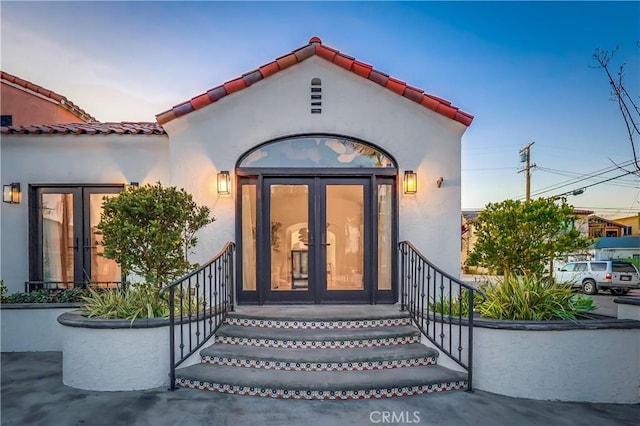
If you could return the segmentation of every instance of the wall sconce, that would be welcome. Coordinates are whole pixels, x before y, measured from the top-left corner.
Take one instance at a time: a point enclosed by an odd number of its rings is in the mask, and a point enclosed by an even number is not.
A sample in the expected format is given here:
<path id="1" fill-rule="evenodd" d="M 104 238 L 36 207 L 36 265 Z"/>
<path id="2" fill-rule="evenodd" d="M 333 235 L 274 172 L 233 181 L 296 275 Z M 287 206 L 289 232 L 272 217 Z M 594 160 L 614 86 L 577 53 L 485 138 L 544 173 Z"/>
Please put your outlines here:
<path id="1" fill-rule="evenodd" d="M 220 171 L 217 175 L 217 191 L 219 195 L 230 195 L 230 176 L 229 171 Z"/>
<path id="2" fill-rule="evenodd" d="M 21 192 L 20 187 L 20 183 L 12 183 L 7 185 L 3 185 L 3 202 L 11 204 L 20 204 L 20 196 Z"/>
<path id="3" fill-rule="evenodd" d="M 415 194 L 417 191 L 417 174 L 411 170 L 407 170 L 404 174 L 404 194 Z"/>
<path id="4" fill-rule="evenodd" d="M 125 184 L 125 189 L 129 189 L 138 188 L 139 186 L 139 182 L 130 182 L 127 184 Z"/>
<path id="5" fill-rule="evenodd" d="M 444 180 L 443 177 L 439 177 L 436 182 L 437 187 L 439 188 L 441 187 Z"/>

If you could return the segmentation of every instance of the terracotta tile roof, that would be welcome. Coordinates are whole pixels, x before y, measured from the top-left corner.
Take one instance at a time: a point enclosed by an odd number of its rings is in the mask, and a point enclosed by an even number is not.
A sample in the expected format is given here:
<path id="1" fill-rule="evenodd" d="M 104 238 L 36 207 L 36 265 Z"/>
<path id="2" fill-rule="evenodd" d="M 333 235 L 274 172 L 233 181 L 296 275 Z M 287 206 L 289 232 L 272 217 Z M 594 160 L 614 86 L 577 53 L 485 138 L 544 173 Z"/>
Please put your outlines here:
<path id="1" fill-rule="evenodd" d="M 91 122 L 89 123 L 82 123 L 60 124 L 0 127 L 0 134 L 74 134 L 78 135 L 83 134 L 101 134 L 105 135 L 110 134 L 129 135 L 133 134 L 148 135 L 166 135 L 165 131 L 159 124 L 152 122 L 104 122 Z"/>
<path id="2" fill-rule="evenodd" d="M 15 76 L 4 71 L 0 71 L 0 79 L 8 82 L 41 95 L 52 100 L 75 115 L 81 120 L 88 122 L 94 122 L 98 120 L 63 96 L 31 82 Z"/>
<path id="3" fill-rule="evenodd" d="M 463 124 L 468 127 L 473 119 L 473 115 L 464 112 L 455 107 L 448 101 L 426 93 L 422 90 L 408 85 L 404 82 L 391 77 L 386 74 L 374 69 L 373 66 L 363 63 L 334 49 L 323 45 L 319 37 L 312 37 L 308 44 L 294 51 L 237 78 L 227 82 L 161 113 L 156 115 L 157 123 L 164 124 L 176 118 L 202 108 L 216 101 L 225 96 L 243 89 L 282 70 L 298 63 L 314 55 L 318 56 L 358 75 L 374 82 L 429 109 Z"/>

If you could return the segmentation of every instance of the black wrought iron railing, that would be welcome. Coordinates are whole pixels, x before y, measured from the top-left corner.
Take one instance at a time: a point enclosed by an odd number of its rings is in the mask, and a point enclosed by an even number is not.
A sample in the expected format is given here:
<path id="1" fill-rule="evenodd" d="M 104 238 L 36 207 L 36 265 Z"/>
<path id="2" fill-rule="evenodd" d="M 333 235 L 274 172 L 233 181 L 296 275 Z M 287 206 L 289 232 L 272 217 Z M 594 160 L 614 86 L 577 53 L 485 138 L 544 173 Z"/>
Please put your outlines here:
<path id="1" fill-rule="evenodd" d="M 474 287 L 461 281 L 441 270 L 430 262 L 409 242 L 404 241 L 399 244 L 401 266 L 401 310 L 408 310 L 413 320 L 424 336 L 440 350 L 468 372 L 467 391 L 473 391 L 473 338 L 474 298 L 484 293 Z"/>
<path id="2" fill-rule="evenodd" d="M 77 288 L 111 289 L 122 289 L 126 286 L 124 281 L 96 281 L 92 282 L 82 281 L 27 281 L 25 284 L 25 291 L 27 293 L 38 290 L 50 290 L 54 291 L 59 290 L 67 290 Z"/>
<path id="3" fill-rule="evenodd" d="M 170 339 L 170 389 L 175 391 L 175 371 L 177 367 L 198 350 L 211 337 L 224 321 L 226 314 L 234 309 L 233 291 L 234 285 L 234 259 L 235 243 L 229 241 L 222 250 L 213 258 L 199 268 L 168 285 L 161 290 L 160 295 L 169 303 Z"/>

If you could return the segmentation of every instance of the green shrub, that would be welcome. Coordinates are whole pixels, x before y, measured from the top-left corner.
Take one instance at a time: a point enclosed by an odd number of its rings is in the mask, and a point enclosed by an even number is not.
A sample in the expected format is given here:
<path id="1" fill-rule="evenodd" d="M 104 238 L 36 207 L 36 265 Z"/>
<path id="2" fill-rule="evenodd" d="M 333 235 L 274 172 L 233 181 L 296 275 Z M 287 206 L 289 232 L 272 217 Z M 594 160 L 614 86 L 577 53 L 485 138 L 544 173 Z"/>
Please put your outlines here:
<path id="1" fill-rule="evenodd" d="M 161 288 L 198 266 L 188 261 L 189 251 L 197 245 L 196 232 L 215 220 L 208 207 L 196 205 L 191 194 L 175 187 L 163 187 L 159 182 L 154 185 L 148 184 L 138 188 L 127 189 L 117 196 L 104 199 L 100 222 L 97 227 L 102 240 L 98 243 L 104 247 L 103 257 L 114 260 L 120 265 L 124 276 L 134 273 L 156 287 Z"/>
<path id="2" fill-rule="evenodd" d="M 124 291 L 113 291 L 99 292 L 90 288 L 89 295 L 83 298 L 85 304 L 83 308 L 83 315 L 89 317 L 96 317 L 108 319 L 126 319 L 133 320 L 143 318 L 161 318 L 170 316 L 168 302 L 159 295 L 159 289 L 151 284 L 138 284 L 127 287 Z M 194 296 L 182 298 L 182 311 L 185 315 L 190 311 L 195 314 L 198 303 L 200 312 L 204 310 L 202 298 L 197 301 Z M 180 305 L 175 307 L 176 315 L 180 315 Z"/>
<path id="3" fill-rule="evenodd" d="M 551 284 L 546 280 L 533 276 L 519 276 L 511 275 L 505 280 L 501 280 L 494 284 L 487 284 L 479 287 L 485 294 L 474 299 L 474 310 L 479 313 L 482 318 L 513 320 L 572 320 L 583 318 L 586 313 L 596 309 L 592 298 L 574 294 L 570 286 Z M 431 310 L 437 313 L 449 314 L 449 299 L 445 298 L 430 305 Z M 451 303 L 453 315 L 458 315 L 460 307 L 457 297 Z M 462 316 L 468 315 L 468 308 L 467 297 L 462 298 Z"/>
<path id="4" fill-rule="evenodd" d="M 83 298 L 89 294 L 89 290 L 85 288 L 71 288 L 73 289 L 55 290 L 47 290 L 41 289 L 26 293 L 22 292 L 11 294 L 2 298 L 2 303 L 76 303 L 83 302 Z"/>
<path id="5" fill-rule="evenodd" d="M 430 303 L 430 310 L 447 315 L 462 316 L 468 316 L 469 310 L 468 294 L 469 290 L 463 288 L 461 292 L 461 298 L 455 297 L 452 299 L 444 297 L 434 303 Z M 479 303 L 481 302 L 482 297 L 477 291 L 474 295 L 474 307 L 476 311 Z"/>

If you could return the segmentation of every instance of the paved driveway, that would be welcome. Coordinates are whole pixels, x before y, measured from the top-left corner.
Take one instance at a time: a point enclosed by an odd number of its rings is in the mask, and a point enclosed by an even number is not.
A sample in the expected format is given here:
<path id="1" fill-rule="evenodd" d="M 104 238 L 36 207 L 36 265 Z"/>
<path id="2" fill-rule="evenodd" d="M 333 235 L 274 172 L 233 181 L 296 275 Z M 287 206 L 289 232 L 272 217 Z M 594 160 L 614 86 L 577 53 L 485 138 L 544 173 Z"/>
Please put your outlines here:
<path id="1" fill-rule="evenodd" d="M 289 425 L 314 426 L 410 424 L 414 425 L 535 426 L 612 426 L 640 424 L 640 405 L 623 405 L 538 401 L 506 397 L 479 391 L 468 393 L 462 391 L 388 399 L 345 401 L 318 401 L 288 400 L 220 394 L 212 392 L 184 389 L 173 392 L 162 389 L 134 392 L 96 392 L 73 389 L 62 384 L 61 365 L 61 352 L 44 352 L 40 353 L 2 353 L 1 425 L 44 425 L 48 426 L 85 425 L 92 426 L 109 425 L 151 425 L 155 426 L 174 425 L 285 426 Z"/>

